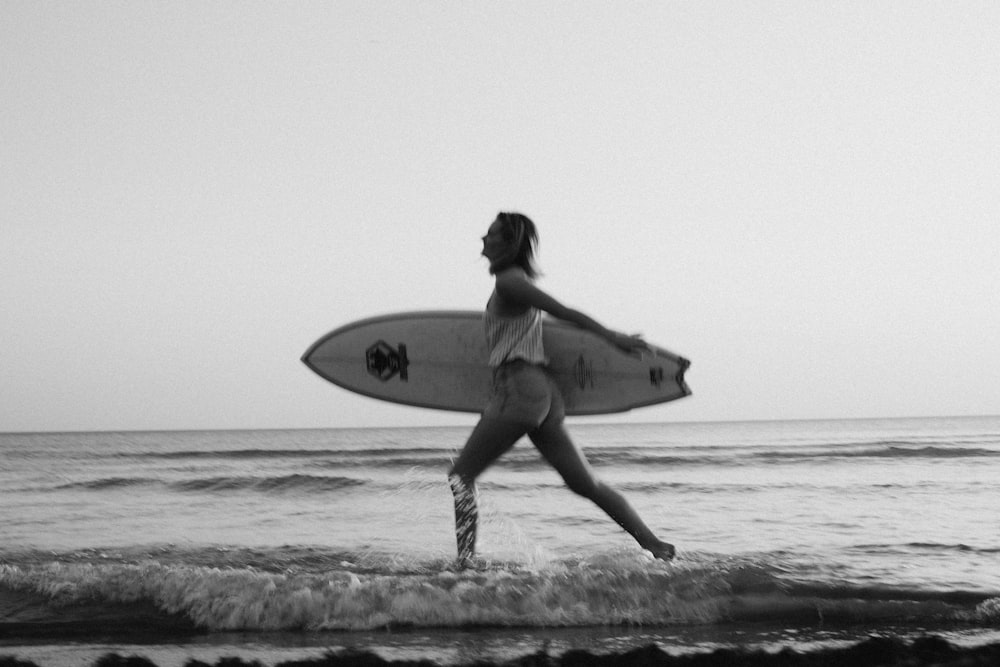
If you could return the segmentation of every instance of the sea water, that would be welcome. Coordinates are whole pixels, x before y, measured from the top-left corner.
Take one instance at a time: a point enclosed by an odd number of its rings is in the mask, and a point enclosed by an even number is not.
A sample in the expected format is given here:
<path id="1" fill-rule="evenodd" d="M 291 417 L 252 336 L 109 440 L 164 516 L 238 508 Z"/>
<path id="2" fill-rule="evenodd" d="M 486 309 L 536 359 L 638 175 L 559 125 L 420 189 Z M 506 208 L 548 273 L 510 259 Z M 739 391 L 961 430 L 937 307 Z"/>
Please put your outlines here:
<path id="1" fill-rule="evenodd" d="M 592 503 L 570 492 L 525 439 L 480 477 L 479 560 L 472 569 L 456 568 L 452 500 L 445 474 L 469 427 L 368 429 L 0 434 L 0 654 L 15 654 L 48 665 L 71 664 L 109 649 L 129 648 L 169 666 L 191 657 L 233 654 L 264 660 L 322 653 L 320 647 L 358 646 L 395 658 L 427 657 L 442 662 L 509 657 L 540 649 L 620 650 L 654 642 L 672 653 L 727 646 L 808 648 L 880 634 L 906 637 L 932 631 L 963 644 L 1000 640 L 1000 416 L 877 420 L 628 424 L 570 423 L 570 430 L 600 478 L 623 493 L 658 536 L 678 546 L 675 562 L 656 562 Z"/>

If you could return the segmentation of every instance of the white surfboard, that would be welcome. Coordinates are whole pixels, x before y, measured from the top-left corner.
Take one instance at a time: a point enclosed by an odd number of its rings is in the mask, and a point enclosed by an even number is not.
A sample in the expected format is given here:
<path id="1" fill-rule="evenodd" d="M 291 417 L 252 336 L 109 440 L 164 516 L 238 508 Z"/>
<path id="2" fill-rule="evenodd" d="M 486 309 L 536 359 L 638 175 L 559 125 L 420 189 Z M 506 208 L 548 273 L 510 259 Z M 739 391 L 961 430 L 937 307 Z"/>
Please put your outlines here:
<path id="1" fill-rule="evenodd" d="M 492 373 L 488 359 L 481 311 L 429 311 L 387 315 L 358 321 L 333 330 L 313 344 L 301 359 L 315 373 L 341 387 L 369 397 L 413 406 L 467 412 L 481 412 L 490 396 Z M 691 394 L 683 375 L 691 362 L 654 345 L 640 357 L 626 354 L 595 334 L 556 320 L 546 319 L 543 325 L 543 345 L 549 361 L 548 370 L 563 393 L 567 415 L 588 415 L 624 412 L 635 408 L 674 400 Z"/>

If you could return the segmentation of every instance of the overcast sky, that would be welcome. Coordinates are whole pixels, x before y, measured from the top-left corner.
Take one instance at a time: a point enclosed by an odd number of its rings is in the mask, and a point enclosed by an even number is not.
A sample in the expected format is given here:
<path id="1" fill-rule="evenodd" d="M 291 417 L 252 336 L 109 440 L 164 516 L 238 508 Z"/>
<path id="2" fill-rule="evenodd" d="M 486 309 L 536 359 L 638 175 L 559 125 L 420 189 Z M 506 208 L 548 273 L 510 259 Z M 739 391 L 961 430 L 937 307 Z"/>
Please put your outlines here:
<path id="1" fill-rule="evenodd" d="M 690 398 L 612 418 L 644 422 L 998 414 L 1000 403 L 1000 2 L 815 2 L 420 2 L 53 2 L 6 0 L 0 4 L 0 318 L 0 431 L 329 427 L 473 423 L 475 416 L 402 407 L 350 394 L 313 375 L 298 359 L 310 343 L 337 326 L 372 315 L 420 309 L 482 309 L 492 287 L 479 240 L 498 210 L 521 210 L 539 225 L 542 288 L 611 327 L 636 332 L 692 360 Z"/>

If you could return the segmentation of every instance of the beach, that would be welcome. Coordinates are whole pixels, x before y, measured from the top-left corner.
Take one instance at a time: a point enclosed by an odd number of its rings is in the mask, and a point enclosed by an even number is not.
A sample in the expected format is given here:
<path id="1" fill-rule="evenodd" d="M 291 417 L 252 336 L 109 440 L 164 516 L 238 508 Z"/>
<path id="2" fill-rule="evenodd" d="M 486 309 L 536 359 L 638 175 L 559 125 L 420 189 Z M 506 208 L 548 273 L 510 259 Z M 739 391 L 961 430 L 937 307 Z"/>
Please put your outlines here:
<path id="1" fill-rule="evenodd" d="M 368 654 L 380 660 L 462 664 L 601 664 L 568 661 L 636 654 L 654 664 L 697 664 L 686 660 L 741 660 L 730 664 L 837 664 L 851 649 L 881 664 L 983 664 L 1000 639 L 1000 551 L 995 522 L 1000 507 L 994 481 L 1000 471 L 1000 420 L 996 416 L 924 419 L 625 424 L 575 423 L 569 427 L 601 477 L 629 498 L 655 531 L 679 547 L 675 562 L 656 562 L 590 503 L 571 494 L 525 440 L 481 478 L 480 558 L 471 570 L 455 567 L 450 493 L 443 475 L 467 428 L 2 434 L 0 440 L 5 466 L 0 475 L 0 655 L 48 667 L 92 664 L 107 655 L 142 656 L 162 667 L 234 657 L 267 665 Z"/>

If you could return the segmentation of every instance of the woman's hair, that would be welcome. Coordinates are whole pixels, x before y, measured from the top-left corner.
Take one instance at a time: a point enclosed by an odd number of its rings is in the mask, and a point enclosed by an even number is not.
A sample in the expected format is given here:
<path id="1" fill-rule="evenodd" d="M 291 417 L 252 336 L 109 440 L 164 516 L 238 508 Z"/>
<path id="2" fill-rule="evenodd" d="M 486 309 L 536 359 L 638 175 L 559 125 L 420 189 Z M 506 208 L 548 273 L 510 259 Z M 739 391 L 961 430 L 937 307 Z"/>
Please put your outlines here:
<path id="1" fill-rule="evenodd" d="M 496 218 L 501 224 L 501 230 L 504 238 L 513 243 L 517 249 L 516 253 L 510 263 L 520 266 L 531 279 L 539 275 L 534 263 L 535 248 L 538 242 L 538 234 L 534 223 L 525 215 L 514 212 L 500 212 Z"/>

